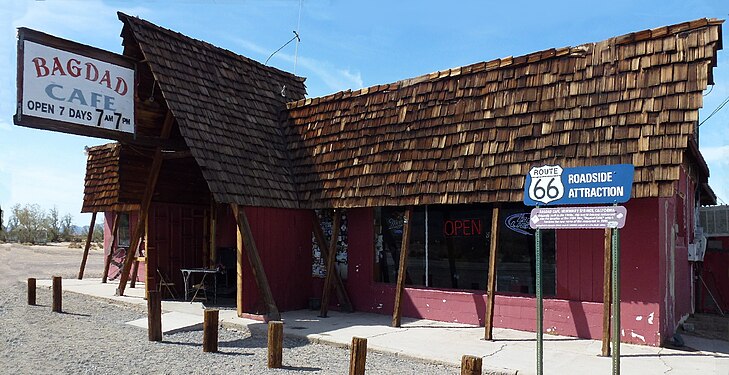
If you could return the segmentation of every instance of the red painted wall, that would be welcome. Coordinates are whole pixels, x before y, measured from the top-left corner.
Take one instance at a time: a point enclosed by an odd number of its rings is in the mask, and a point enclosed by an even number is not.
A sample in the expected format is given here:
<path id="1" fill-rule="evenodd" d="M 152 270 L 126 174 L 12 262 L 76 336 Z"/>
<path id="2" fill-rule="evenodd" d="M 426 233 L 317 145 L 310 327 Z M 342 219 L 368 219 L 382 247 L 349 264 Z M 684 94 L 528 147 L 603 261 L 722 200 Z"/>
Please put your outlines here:
<path id="1" fill-rule="evenodd" d="M 628 210 L 626 226 L 621 232 L 621 316 L 624 335 L 622 341 L 658 346 L 661 340 L 659 277 L 659 219 L 657 213 L 658 199 L 638 199 L 625 204 Z M 545 300 L 544 324 L 545 330 L 559 334 L 600 339 L 602 325 L 603 231 L 557 231 L 557 297 Z M 385 314 L 392 314 L 394 301 L 394 285 L 374 282 L 374 256 L 373 209 L 348 209 L 349 229 L 349 278 L 345 283 L 356 310 Z M 482 325 L 485 308 L 485 293 L 427 288 L 406 288 L 402 306 L 403 316 Z M 501 293 L 497 295 L 495 309 L 495 326 L 500 327 L 533 331 L 536 326 L 535 298 Z"/>
<path id="2" fill-rule="evenodd" d="M 110 212 L 104 212 L 104 248 L 105 260 L 111 250 L 114 252 L 107 275 L 109 280 L 118 280 L 121 267 L 126 256 L 126 251 L 120 251 L 117 246 L 112 250 L 111 245 L 112 238 L 111 233 L 115 214 Z M 140 262 L 137 277 L 137 281 L 144 282 L 146 275 L 145 266 L 144 262 Z M 130 215 L 130 237 L 133 231 L 136 227 L 138 216 L 135 212 Z"/>
<path id="3" fill-rule="evenodd" d="M 151 208 L 149 219 L 149 237 L 150 255 L 148 259 L 152 268 L 160 270 L 167 280 L 175 283 L 177 291 L 183 294 L 184 286 L 180 268 L 198 268 L 203 266 L 203 247 L 206 240 L 204 236 L 205 214 L 206 207 L 189 205 L 154 203 Z M 157 285 L 150 285 L 151 289 Z"/>
<path id="4" fill-rule="evenodd" d="M 311 241 L 312 225 L 311 210 L 292 210 L 272 208 L 246 207 L 245 211 L 276 303 L 280 311 L 307 308 L 310 294 L 312 256 Z M 253 276 L 248 258 L 244 255 L 243 270 L 244 281 L 243 286 L 244 312 L 261 314 L 266 311 L 257 289 L 257 285 Z M 236 224 L 231 210 L 227 207 L 218 214 L 217 239 L 218 247 L 236 247 Z"/>
<path id="5" fill-rule="evenodd" d="M 701 275 L 716 300 L 721 308 L 726 313 L 729 309 L 729 237 L 710 237 L 709 241 L 719 241 L 721 251 L 706 251 L 702 266 Z M 698 291 L 698 307 L 701 312 L 717 312 L 716 305 L 704 286 L 700 284 Z"/>

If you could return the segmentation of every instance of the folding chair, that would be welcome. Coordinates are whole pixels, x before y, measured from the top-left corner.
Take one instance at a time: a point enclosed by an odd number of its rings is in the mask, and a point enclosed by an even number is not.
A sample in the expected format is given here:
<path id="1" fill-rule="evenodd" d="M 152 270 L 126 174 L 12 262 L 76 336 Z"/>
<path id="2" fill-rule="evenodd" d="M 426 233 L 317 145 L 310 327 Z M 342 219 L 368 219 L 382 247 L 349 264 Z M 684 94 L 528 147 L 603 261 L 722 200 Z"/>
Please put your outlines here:
<path id="1" fill-rule="evenodd" d="M 176 300 L 175 285 L 174 283 L 170 282 L 168 282 L 164 276 L 162 274 L 158 268 L 157 272 L 159 279 L 157 284 L 158 288 L 158 292 L 162 292 L 163 288 L 165 288 L 172 298 Z"/>
<path id="2" fill-rule="evenodd" d="M 190 292 L 194 291 L 193 298 L 192 296 L 191 303 L 197 300 L 203 301 L 207 301 L 207 294 L 205 282 L 205 274 L 199 284 L 194 284 L 192 287 L 192 291 Z"/>

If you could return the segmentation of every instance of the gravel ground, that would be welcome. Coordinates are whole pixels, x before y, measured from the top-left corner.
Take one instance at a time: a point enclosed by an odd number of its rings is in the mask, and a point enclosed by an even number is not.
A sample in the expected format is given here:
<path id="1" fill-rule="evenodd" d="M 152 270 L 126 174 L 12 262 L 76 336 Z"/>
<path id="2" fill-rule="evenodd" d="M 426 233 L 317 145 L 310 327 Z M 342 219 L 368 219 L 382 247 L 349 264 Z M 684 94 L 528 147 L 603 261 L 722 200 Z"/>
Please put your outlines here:
<path id="1" fill-rule="evenodd" d="M 255 374 L 283 374 L 296 373 L 319 374 L 348 374 L 349 349 L 310 343 L 302 339 L 288 337 L 284 339 L 283 369 L 267 369 L 266 334 L 253 334 L 247 330 L 239 331 L 221 328 L 219 332 L 219 353 L 202 353 L 202 332 L 198 330 L 165 335 L 161 343 L 147 341 L 147 331 L 123 323 L 145 317 L 146 313 L 144 308 L 67 292 L 63 294 L 63 314 L 54 313 L 50 311 L 51 291 L 41 287 L 37 292 L 37 306 L 27 306 L 26 301 L 26 287 L 24 283 L 0 277 L 3 292 L 0 296 L 0 373 L 25 374 L 225 374 L 232 373 Z M 368 352 L 367 357 L 367 374 L 458 374 L 459 368 L 422 362 L 390 355 Z"/>

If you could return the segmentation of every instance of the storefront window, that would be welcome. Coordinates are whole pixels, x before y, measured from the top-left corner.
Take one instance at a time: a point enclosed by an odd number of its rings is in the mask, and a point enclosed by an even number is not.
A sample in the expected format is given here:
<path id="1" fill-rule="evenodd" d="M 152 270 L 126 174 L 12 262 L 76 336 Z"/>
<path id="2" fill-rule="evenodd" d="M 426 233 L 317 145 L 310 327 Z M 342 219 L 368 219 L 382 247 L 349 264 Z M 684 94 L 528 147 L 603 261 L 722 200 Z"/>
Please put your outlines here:
<path id="1" fill-rule="evenodd" d="M 410 226 L 409 252 L 405 285 L 454 289 L 485 290 L 488 274 L 488 263 L 491 235 L 491 221 L 492 207 L 488 205 L 434 205 L 413 208 Z M 499 228 L 499 247 L 497 265 L 497 291 L 530 294 L 535 294 L 534 231 L 528 227 L 529 208 L 522 205 L 514 205 L 501 208 Z M 388 283 L 396 283 L 402 238 L 404 209 L 399 207 L 385 207 L 375 209 L 375 227 L 376 281 Z M 544 295 L 555 295 L 555 244 L 553 231 L 545 231 L 543 236 L 544 282 Z"/>

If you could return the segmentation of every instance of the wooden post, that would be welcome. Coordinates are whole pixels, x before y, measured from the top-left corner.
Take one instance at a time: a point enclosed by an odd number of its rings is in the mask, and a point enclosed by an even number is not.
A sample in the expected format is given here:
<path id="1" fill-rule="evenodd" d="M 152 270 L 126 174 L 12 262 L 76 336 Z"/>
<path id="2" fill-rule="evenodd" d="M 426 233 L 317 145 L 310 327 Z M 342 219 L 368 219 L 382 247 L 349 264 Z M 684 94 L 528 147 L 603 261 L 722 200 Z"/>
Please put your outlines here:
<path id="1" fill-rule="evenodd" d="M 203 334 L 203 352 L 218 352 L 218 333 L 219 309 L 205 309 L 204 313 Z"/>
<path id="2" fill-rule="evenodd" d="M 242 267 L 242 252 L 244 248 L 261 296 L 267 309 L 266 319 L 269 321 L 274 320 L 280 320 L 281 318 L 270 288 L 263 265 L 258 252 L 246 214 L 244 209 L 233 202 L 231 205 L 237 224 L 239 240 L 238 241 L 238 289 L 237 293 L 238 299 L 238 307 L 239 317 L 242 313 L 242 286 L 243 282 Z"/>
<path id="3" fill-rule="evenodd" d="M 280 368 L 282 365 L 283 333 L 283 321 L 269 321 L 268 326 L 268 368 Z"/>
<path id="4" fill-rule="evenodd" d="M 338 239 L 341 225 L 341 210 L 335 210 L 333 220 L 331 237 L 326 262 L 326 272 L 320 309 L 320 317 L 327 317 L 332 281 L 336 274 L 335 265 Z"/>
<path id="5" fill-rule="evenodd" d="M 28 278 L 27 281 L 27 304 L 30 305 L 36 305 L 36 279 L 34 278 Z"/>
<path id="6" fill-rule="evenodd" d="M 349 312 L 353 312 L 354 310 L 345 288 L 342 280 L 338 272 L 334 272 L 332 276 L 334 277 L 334 285 L 338 300 L 341 306 L 342 311 Z M 329 250 L 328 249 L 328 245 L 322 230 L 316 211 L 312 210 L 313 218 L 313 233 L 320 250 L 322 259 L 328 259 Z"/>
<path id="7" fill-rule="evenodd" d="M 163 158 L 161 146 L 157 146 L 155 152 L 147 181 L 145 187 L 145 192 L 141 204 L 137 224 L 134 229 L 129 249 L 128 249 L 121 273 L 116 295 L 123 296 L 127 281 L 128 281 L 135 252 L 141 240 L 144 224 L 150 207 L 153 194 L 154 193 Z M 164 122 L 160 138 L 165 139 L 169 138 L 174 120 L 172 113 L 168 109 Z"/>
<path id="8" fill-rule="evenodd" d="M 482 358 L 470 355 L 463 355 L 461 363 L 461 375 L 482 375 Z"/>
<path id="9" fill-rule="evenodd" d="M 151 289 L 148 294 L 147 305 L 148 303 L 148 341 L 162 341 L 161 311 L 161 299 L 160 292 Z"/>
<path id="10" fill-rule="evenodd" d="M 144 236 L 145 240 L 144 244 L 144 255 L 145 279 L 145 297 L 147 297 L 151 287 L 153 291 L 156 290 L 156 282 L 154 282 L 156 277 L 157 261 L 156 259 L 152 260 L 150 250 L 154 248 L 154 247 L 150 245 L 149 232 L 149 216 L 145 221 L 145 232 Z M 160 298 L 162 297 L 160 294 Z"/>
<path id="11" fill-rule="evenodd" d="M 136 251 L 134 257 L 134 261 L 130 278 L 130 288 L 135 288 L 138 274 L 139 264 L 139 259 L 140 251 Z"/>
<path id="12" fill-rule="evenodd" d="M 403 232 L 400 253 L 398 277 L 397 283 L 394 309 L 392 321 L 392 327 L 400 327 L 401 323 L 401 313 L 402 297 L 407 269 L 408 253 L 410 230 L 410 221 L 412 214 L 412 207 L 408 207 L 405 212 L 403 227 Z"/>
<path id="13" fill-rule="evenodd" d="M 349 375 L 364 375 L 365 373 L 366 362 L 367 346 L 367 339 L 365 338 L 353 337 L 350 352 L 350 364 Z"/>
<path id="14" fill-rule="evenodd" d="M 111 233 L 112 238 L 109 250 L 109 252 L 106 257 L 105 262 L 104 269 L 102 277 L 102 283 L 107 283 L 108 275 L 109 270 L 112 258 L 115 250 L 117 239 L 117 233 L 119 221 L 119 213 L 114 211 L 114 216 Z"/>
<path id="15" fill-rule="evenodd" d="M 61 276 L 53 276 L 52 281 L 52 296 L 53 294 L 52 303 L 52 311 L 60 313 L 62 312 L 62 280 Z"/>
<path id="16" fill-rule="evenodd" d="M 217 204 L 214 197 L 211 192 L 211 196 L 210 198 L 211 202 L 210 209 L 210 219 L 209 226 L 210 224 L 209 233 L 209 251 L 210 261 L 211 265 L 217 266 L 216 262 L 217 262 L 216 234 L 217 210 Z"/>
<path id="17" fill-rule="evenodd" d="M 78 277 L 79 280 L 82 280 L 89 252 L 94 230 L 97 213 L 95 210 L 92 215 L 84 251 Z"/>
<path id="18" fill-rule="evenodd" d="M 611 338 L 610 328 L 611 316 L 612 285 L 611 281 L 612 269 L 611 229 L 607 228 L 604 231 L 604 266 L 603 299 L 603 321 L 602 344 L 602 348 L 601 355 L 605 357 L 611 357 L 611 352 L 610 344 Z"/>
<path id="19" fill-rule="evenodd" d="M 494 207 L 492 211 L 490 243 L 490 249 L 487 288 L 487 302 L 484 320 L 485 324 L 485 331 L 484 340 L 492 340 L 493 322 L 496 281 L 496 263 L 498 246 L 499 216 L 499 207 Z"/>
<path id="20" fill-rule="evenodd" d="M 243 235 L 239 225 L 236 233 L 237 237 L 236 248 L 236 273 L 237 277 L 236 282 L 236 296 L 237 314 L 240 318 L 243 313 L 243 298 L 244 294 L 243 279 L 243 259 L 244 254 Z M 238 206 L 235 204 L 230 204 L 233 210 L 233 214 L 238 226 Z"/>

